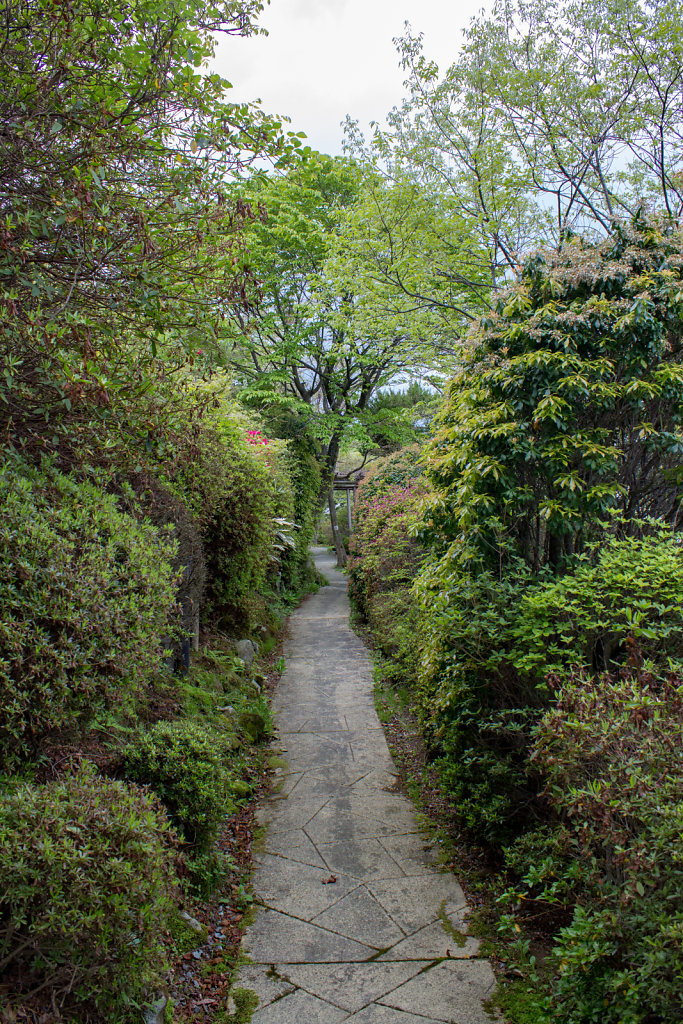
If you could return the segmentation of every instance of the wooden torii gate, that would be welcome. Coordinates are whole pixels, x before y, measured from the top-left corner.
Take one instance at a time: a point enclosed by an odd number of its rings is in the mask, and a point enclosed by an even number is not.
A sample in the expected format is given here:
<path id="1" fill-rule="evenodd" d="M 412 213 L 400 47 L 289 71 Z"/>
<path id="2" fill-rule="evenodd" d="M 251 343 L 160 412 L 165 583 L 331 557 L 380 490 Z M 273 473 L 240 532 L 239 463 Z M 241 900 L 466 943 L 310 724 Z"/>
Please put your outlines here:
<path id="1" fill-rule="evenodd" d="M 346 493 L 347 507 L 347 517 L 349 533 L 352 531 L 352 503 L 351 494 L 355 492 L 359 482 L 358 480 L 352 480 L 346 477 L 335 475 L 333 479 L 332 488 L 333 491 L 343 491 Z"/>

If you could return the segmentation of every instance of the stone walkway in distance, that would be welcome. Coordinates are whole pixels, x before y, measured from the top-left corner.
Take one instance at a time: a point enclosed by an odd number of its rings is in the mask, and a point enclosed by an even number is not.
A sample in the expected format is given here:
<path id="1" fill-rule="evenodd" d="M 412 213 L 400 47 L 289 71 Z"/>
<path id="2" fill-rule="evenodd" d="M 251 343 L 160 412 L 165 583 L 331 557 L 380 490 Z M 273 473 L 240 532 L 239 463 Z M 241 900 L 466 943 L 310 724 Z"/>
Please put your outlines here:
<path id="1" fill-rule="evenodd" d="M 330 583 L 305 602 L 290 618 L 290 637 L 285 651 L 286 667 L 273 700 L 278 738 L 273 751 L 281 759 L 276 790 L 258 815 L 266 830 L 253 881 L 257 912 L 243 939 L 243 951 L 249 962 L 240 969 L 236 987 L 253 990 L 260 1000 L 251 1024 L 455 1024 L 491 1024 L 492 1017 L 482 1006 L 496 985 L 490 964 L 477 956 L 478 942 L 464 934 L 467 908 L 463 893 L 454 877 L 437 869 L 434 854 L 418 830 L 413 807 L 398 790 L 395 770 L 373 702 L 372 663 L 361 641 L 350 629 L 346 580 L 324 548 L 313 549 L 317 566 Z"/>

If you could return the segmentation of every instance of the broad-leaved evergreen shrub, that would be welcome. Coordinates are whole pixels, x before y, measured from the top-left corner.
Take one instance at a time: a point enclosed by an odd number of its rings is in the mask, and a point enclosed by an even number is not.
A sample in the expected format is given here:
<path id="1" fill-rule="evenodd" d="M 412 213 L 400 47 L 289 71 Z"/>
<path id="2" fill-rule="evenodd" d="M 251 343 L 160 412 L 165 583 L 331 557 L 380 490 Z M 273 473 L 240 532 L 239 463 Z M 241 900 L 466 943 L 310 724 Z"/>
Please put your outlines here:
<path id="1" fill-rule="evenodd" d="M 431 490 L 421 535 L 431 554 L 416 587 L 421 605 L 423 648 L 419 680 L 425 719 L 444 756 L 443 767 L 470 824 L 488 841 L 500 844 L 536 817 L 537 768 L 528 762 L 530 728 L 550 697 L 543 679 L 550 669 L 577 661 L 594 671 L 619 661 L 630 624 L 650 655 L 663 664 L 680 656 L 680 566 L 676 544 L 641 539 L 643 519 L 675 524 L 680 502 L 680 442 L 683 419 L 683 236 L 678 227 L 637 218 L 597 246 L 574 238 L 557 253 L 539 253 L 526 262 L 519 281 L 473 326 L 464 352 L 462 369 L 451 383 L 425 458 Z M 615 512 L 622 517 L 619 543 L 611 541 L 610 517 Z"/>
<path id="2" fill-rule="evenodd" d="M 137 736 L 122 756 L 121 771 L 126 779 L 149 787 L 164 804 L 172 821 L 187 842 L 202 851 L 211 846 L 222 820 L 234 807 L 230 794 L 231 773 L 226 761 L 226 737 L 217 731 L 189 720 L 181 720 L 171 722 L 158 722 L 148 731 Z"/>
<path id="3" fill-rule="evenodd" d="M 522 557 L 534 572 L 547 565 L 556 571 L 590 539 L 603 537 L 606 516 L 615 509 L 627 520 L 652 517 L 674 522 L 679 504 L 680 431 L 683 421 L 683 232 L 667 223 L 647 222 L 640 217 L 597 246 L 576 239 L 563 245 L 562 253 L 538 253 L 524 265 L 519 283 L 498 299 L 493 310 L 478 321 L 469 334 L 461 371 L 452 379 L 427 456 L 433 489 L 430 537 L 440 559 L 477 558 L 493 571 L 505 572 L 509 557 Z"/>
<path id="4" fill-rule="evenodd" d="M 175 602 L 174 543 L 150 525 L 120 511 L 114 498 L 90 483 L 77 480 L 48 467 L 39 471 L 12 457 L 0 472 L 0 760 L 34 751 L 51 731 L 85 722 L 101 709 L 134 693 L 160 666 L 162 639 L 169 634 Z"/>
<path id="5" fill-rule="evenodd" d="M 79 1004 L 78 1021 L 130 1022 L 140 1020 L 139 1005 L 154 997 L 167 967 L 161 939 L 174 897 L 174 834 L 158 801 L 138 788 L 98 777 L 90 766 L 83 766 L 75 776 L 45 785 L 23 785 L 0 800 L 0 976 L 18 996 L 44 990 L 55 1006 Z"/>
<path id="6" fill-rule="evenodd" d="M 643 655 L 664 668 L 671 659 L 680 665 L 683 660 L 683 539 L 670 530 L 651 523 L 643 525 L 651 531 L 643 537 L 610 537 L 575 560 L 564 574 L 526 590 L 521 600 L 513 629 L 514 645 L 511 659 L 518 670 L 537 677 L 539 684 L 548 672 L 562 672 L 577 664 L 599 672 L 627 660 L 626 638 L 636 637 Z"/>
<path id="7" fill-rule="evenodd" d="M 683 768 L 680 760 L 683 743 L 683 679 L 679 673 L 656 674 L 644 668 L 636 641 L 629 641 L 630 663 L 618 672 L 597 677 L 579 671 L 561 680 L 554 705 L 547 710 L 535 731 L 531 756 L 545 777 L 551 813 L 547 828 L 520 841 L 509 853 L 510 864 L 523 878 L 513 897 L 536 901 L 532 906 L 573 910 L 573 921 L 559 932 L 553 956 L 557 972 L 546 1018 L 554 1024 L 584 1024 L 589 1021 L 607 1024 L 678 1024 L 683 1017 Z"/>

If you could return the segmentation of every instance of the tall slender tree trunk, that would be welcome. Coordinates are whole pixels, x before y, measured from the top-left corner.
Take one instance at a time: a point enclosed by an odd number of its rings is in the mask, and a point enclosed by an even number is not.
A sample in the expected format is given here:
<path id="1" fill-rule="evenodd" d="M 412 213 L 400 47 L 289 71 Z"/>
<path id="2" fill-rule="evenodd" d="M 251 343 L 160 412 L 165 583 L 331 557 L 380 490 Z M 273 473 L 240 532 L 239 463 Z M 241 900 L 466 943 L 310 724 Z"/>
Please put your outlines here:
<path id="1" fill-rule="evenodd" d="M 328 501 L 331 525 L 337 559 L 337 568 L 343 568 L 346 564 L 346 552 L 340 532 L 336 513 L 336 509 L 334 497 L 334 491 L 331 486 L 328 493 Z"/>

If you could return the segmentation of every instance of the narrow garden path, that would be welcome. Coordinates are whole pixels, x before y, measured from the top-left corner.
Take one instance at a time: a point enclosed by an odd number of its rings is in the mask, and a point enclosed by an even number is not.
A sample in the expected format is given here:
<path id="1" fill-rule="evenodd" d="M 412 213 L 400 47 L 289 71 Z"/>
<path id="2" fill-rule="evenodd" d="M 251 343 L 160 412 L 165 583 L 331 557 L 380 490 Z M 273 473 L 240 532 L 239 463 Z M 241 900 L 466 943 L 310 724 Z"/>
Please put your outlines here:
<path id="1" fill-rule="evenodd" d="M 482 1004 L 493 993 L 494 976 L 488 961 L 477 957 L 478 942 L 465 934 L 466 902 L 455 877 L 436 868 L 435 856 L 418 830 L 412 805 L 397 789 L 395 770 L 373 703 L 372 663 L 361 641 L 350 629 L 346 581 L 324 549 L 315 549 L 316 564 L 330 582 L 291 616 L 285 670 L 275 696 L 279 787 L 259 813 L 266 832 L 257 860 L 253 891 L 259 908 L 242 944 L 249 963 L 240 969 L 238 986 L 255 992 L 259 1000 L 252 1024 L 444 1024 L 492 1024 Z"/>

